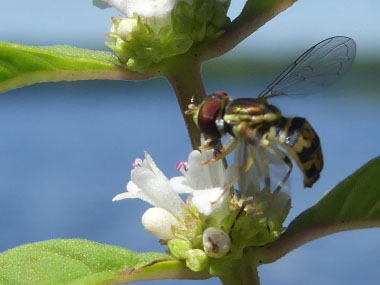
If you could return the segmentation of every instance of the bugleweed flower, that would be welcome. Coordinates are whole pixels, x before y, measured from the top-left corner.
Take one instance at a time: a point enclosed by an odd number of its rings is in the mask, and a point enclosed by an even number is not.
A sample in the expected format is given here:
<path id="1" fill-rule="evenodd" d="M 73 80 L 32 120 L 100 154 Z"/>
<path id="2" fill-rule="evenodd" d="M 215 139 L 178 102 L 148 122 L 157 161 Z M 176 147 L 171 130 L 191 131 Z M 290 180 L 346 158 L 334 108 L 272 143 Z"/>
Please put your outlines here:
<path id="1" fill-rule="evenodd" d="M 191 151 L 188 162 L 177 163 L 177 167 L 185 176 L 175 177 L 169 180 L 157 166 L 150 155 L 145 151 L 145 160 L 135 159 L 131 173 L 131 181 L 129 181 L 126 188 L 128 191 L 117 195 L 113 198 L 113 202 L 129 198 L 139 198 L 147 202 L 156 207 L 155 209 L 164 209 L 166 212 L 155 210 L 155 212 L 164 217 L 166 214 L 168 222 L 174 224 L 169 214 L 180 219 L 184 219 L 188 211 L 192 211 L 191 207 L 195 207 L 197 214 L 215 218 L 217 221 L 221 221 L 229 213 L 227 203 L 230 192 L 224 189 L 225 181 L 229 181 L 229 173 L 232 173 L 231 169 L 225 170 L 221 161 L 213 164 L 202 165 L 201 162 L 208 159 L 213 155 L 213 151 L 207 151 L 203 152 L 195 151 Z M 190 193 L 187 206 L 183 201 L 179 194 Z M 151 223 L 146 216 L 144 224 L 147 230 L 154 234 L 155 230 L 151 230 L 147 224 Z"/>
<path id="2" fill-rule="evenodd" d="M 229 262 L 242 256 L 243 249 L 248 246 L 259 246 L 276 239 L 283 230 L 282 224 L 290 208 L 290 196 L 284 193 L 273 193 L 266 191 L 251 190 L 252 183 L 241 184 L 240 194 L 236 195 L 228 185 L 243 174 L 236 172 L 240 165 L 233 165 L 226 168 L 221 160 L 212 163 L 202 164 L 202 161 L 207 161 L 219 154 L 213 150 L 201 151 L 191 151 L 187 161 L 178 163 L 176 167 L 183 175 L 168 179 L 157 166 L 149 154 L 145 152 L 145 159 L 135 159 L 131 173 L 131 180 L 127 185 L 127 192 L 119 194 L 114 197 L 113 201 L 129 198 L 139 198 L 155 206 L 146 211 L 141 219 L 146 230 L 168 244 L 171 254 L 180 259 L 185 260 L 187 267 L 194 271 L 201 271 L 208 267 L 211 274 L 219 274 Z M 187 200 L 183 201 L 180 194 L 188 194 Z M 254 196 L 245 196 L 250 192 Z"/>
<path id="3" fill-rule="evenodd" d="M 142 218 L 143 226 L 147 231 L 168 243 L 172 254 L 181 259 L 185 259 L 188 267 L 195 271 L 202 270 L 208 263 L 207 252 L 219 256 L 227 254 L 226 245 L 221 252 L 204 251 L 202 241 L 203 231 L 211 224 L 216 228 L 221 227 L 221 222 L 230 214 L 228 204 L 230 197 L 230 191 L 225 189 L 225 185 L 236 175 L 233 168 L 224 168 L 222 161 L 202 166 L 202 161 L 212 158 L 214 151 L 208 151 L 191 151 L 187 162 L 178 163 L 177 168 L 183 175 L 169 180 L 157 166 L 149 154 L 145 152 L 145 159 L 135 159 L 131 173 L 131 180 L 127 185 L 127 192 L 116 195 L 112 201 L 117 201 L 129 198 L 139 198 L 155 206 L 146 211 Z M 186 204 L 179 195 L 184 193 L 189 194 Z"/>
<path id="4" fill-rule="evenodd" d="M 227 15 L 229 4 L 229 0 L 95 0 L 94 4 L 101 8 L 101 3 L 106 3 L 117 9 L 128 18 L 113 18 L 113 25 L 108 37 L 114 41 L 113 43 L 107 43 L 110 48 L 114 50 L 124 64 L 130 69 L 134 71 L 143 72 L 147 70 L 154 64 L 160 63 L 163 59 L 185 53 L 193 46 L 202 42 L 210 41 L 216 38 L 223 33 L 230 21 Z"/>

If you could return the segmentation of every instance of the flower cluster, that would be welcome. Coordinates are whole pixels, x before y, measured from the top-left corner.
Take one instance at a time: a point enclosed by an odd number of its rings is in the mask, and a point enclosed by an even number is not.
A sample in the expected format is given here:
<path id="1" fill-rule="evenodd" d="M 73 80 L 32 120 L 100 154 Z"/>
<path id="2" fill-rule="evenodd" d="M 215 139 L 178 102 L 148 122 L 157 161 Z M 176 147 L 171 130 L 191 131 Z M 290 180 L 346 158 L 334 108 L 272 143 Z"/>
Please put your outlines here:
<path id="1" fill-rule="evenodd" d="M 224 32 L 224 30 L 230 21 L 227 16 L 227 12 L 229 5 L 229 0 L 96 0 L 95 5 L 100 6 L 98 1 L 102 1 L 116 8 L 128 18 L 113 18 L 113 25 L 108 37 L 114 41 L 113 43 L 107 43 L 110 48 L 114 50 L 126 67 L 133 71 L 143 72 L 153 65 L 160 62 L 164 59 L 187 52 L 192 46 L 215 39 Z"/>
<path id="2" fill-rule="evenodd" d="M 187 266 L 194 271 L 204 270 L 208 266 L 211 274 L 218 274 L 222 269 L 221 265 L 240 258 L 245 247 L 261 245 L 276 239 L 283 230 L 282 224 L 290 208 L 290 200 L 288 195 L 284 193 L 259 193 L 253 197 L 246 197 L 242 194 L 237 195 L 227 186 L 237 177 L 238 173 L 236 165 L 225 167 L 222 160 L 202 165 L 202 161 L 207 161 L 219 154 L 213 150 L 191 152 L 187 161 L 178 163 L 176 167 L 183 175 L 168 179 L 157 166 L 149 154 L 145 152 L 145 159 L 135 159 L 131 173 L 131 180 L 127 185 L 127 191 L 114 197 L 113 202 L 128 198 L 139 198 L 155 206 L 143 213 L 142 222 L 145 229 L 168 245 L 172 255 L 186 261 Z M 188 194 L 186 201 L 182 200 L 180 194 Z"/>

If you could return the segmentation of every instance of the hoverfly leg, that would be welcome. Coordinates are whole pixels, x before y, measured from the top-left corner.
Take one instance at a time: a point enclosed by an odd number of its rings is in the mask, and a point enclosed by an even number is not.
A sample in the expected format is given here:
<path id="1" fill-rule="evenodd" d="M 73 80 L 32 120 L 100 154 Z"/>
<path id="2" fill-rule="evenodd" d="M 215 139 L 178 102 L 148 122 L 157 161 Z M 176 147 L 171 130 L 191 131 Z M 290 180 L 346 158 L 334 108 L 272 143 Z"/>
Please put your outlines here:
<path id="1" fill-rule="evenodd" d="M 230 137 L 230 138 L 224 145 L 221 151 L 224 152 L 225 152 L 229 149 L 231 145 L 234 141 L 235 139 L 234 137 Z"/>
<path id="2" fill-rule="evenodd" d="M 202 165 L 205 165 L 211 162 L 215 162 L 221 159 L 223 159 L 235 149 L 239 142 L 239 140 L 234 138 L 235 137 L 231 137 L 227 143 L 223 147 L 220 154 L 219 154 L 212 158 L 208 160 L 204 161 L 201 162 Z"/>
<path id="3" fill-rule="evenodd" d="M 205 144 L 200 146 L 199 149 L 200 150 L 204 151 L 208 150 L 217 149 L 219 142 L 219 140 L 212 139 L 208 138 L 207 140 L 206 138 Z"/>

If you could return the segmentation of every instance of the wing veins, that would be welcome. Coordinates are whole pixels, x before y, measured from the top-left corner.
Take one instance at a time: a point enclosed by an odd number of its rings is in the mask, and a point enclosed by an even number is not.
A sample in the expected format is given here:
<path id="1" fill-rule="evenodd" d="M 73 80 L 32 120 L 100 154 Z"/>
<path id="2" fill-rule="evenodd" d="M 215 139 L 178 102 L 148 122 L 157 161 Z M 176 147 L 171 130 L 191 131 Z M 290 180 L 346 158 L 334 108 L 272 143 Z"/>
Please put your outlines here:
<path id="1" fill-rule="evenodd" d="M 284 95 L 289 95 L 285 89 L 292 86 L 296 87 L 301 82 L 310 82 L 310 87 L 319 88 L 329 85 L 327 81 L 316 82 L 315 79 L 326 77 L 330 77 L 330 84 L 337 80 L 333 76 L 341 75 L 346 72 L 355 58 L 356 48 L 355 42 L 351 38 L 338 36 L 327 39 L 317 44 L 310 48 L 299 57 L 274 80 L 264 91 L 260 93 L 259 98 L 269 98 Z M 303 84 L 302 87 L 308 87 L 307 85 Z M 296 80 L 296 78 L 300 78 L 303 80 Z M 322 55 L 317 54 L 322 51 Z M 307 80 L 311 78 L 311 82 Z"/>

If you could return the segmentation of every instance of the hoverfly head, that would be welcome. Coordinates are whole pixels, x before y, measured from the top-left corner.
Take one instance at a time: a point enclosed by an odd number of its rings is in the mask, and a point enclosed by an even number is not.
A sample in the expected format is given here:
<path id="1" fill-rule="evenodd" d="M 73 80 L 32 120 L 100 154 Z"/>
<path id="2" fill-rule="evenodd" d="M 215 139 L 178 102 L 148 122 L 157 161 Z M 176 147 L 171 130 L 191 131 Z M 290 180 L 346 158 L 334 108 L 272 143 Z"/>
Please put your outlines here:
<path id="1" fill-rule="evenodd" d="M 227 93 L 219 91 L 210 94 L 206 97 L 199 107 L 196 113 L 194 113 L 194 120 L 197 125 L 204 134 L 208 137 L 212 139 L 219 139 L 225 134 L 224 127 L 224 123 L 223 118 L 226 106 L 231 100 Z"/>

